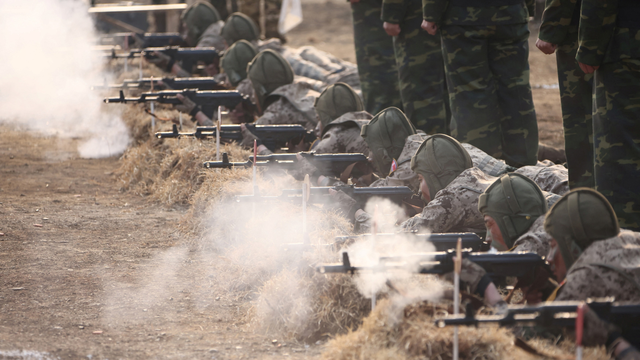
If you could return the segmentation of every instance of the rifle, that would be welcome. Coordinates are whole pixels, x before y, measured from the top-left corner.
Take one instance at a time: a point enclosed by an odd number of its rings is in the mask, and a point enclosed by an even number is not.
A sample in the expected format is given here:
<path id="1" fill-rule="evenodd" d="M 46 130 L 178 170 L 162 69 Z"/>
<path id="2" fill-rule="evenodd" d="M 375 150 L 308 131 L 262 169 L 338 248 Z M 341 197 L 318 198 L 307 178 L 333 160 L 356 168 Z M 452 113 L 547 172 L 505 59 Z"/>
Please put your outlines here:
<path id="1" fill-rule="evenodd" d="M 286 147 L 289 141 L 299 142 L 301 138 L 310 143 L 314 141 L 316 137 L 314 133 L 306 130 L 302 125 L 264 125 L 246 124 L 247 129 L 260 139 L 265 146 L 273 151 Z M 171 132 L 158 132 L 154 135 L 158 138 L 168 138 L 191 137 L 201 139 L 211 137 L 215 138 L 218 127 L 197 127 L 195 133 L 180 133 L 175 125 Z M 220 139 L 241 142 L 243 138 L 240 125 L 221 125 L 220 135 Z"/>
<path id="2" fill-rule="evenodd" d="M 381 257 L 379 262 L 376 266 L 362 267 L 352 266 L 347 252 L 342 252 L 342 264 L 323 264 L 316 267 L 317 271 L 321 273 L 352 273 L 363 271 L 384 272 L 390 270 L 406 270 L 420 274 L 435 274 L 442 275 L 453 271 L 455 251 L 451 250 L 445 252 L 441 252 L 414 254 L 407 256 Z M 498 281 L 508 277 L 519 277 L 519 286 L 525 286 L 535 280 L 537 267 L 549 268 L 544 259 L 534 253 L 522 252 L 515 253 L 509 252 L 491 254 L 487 253 L 474 253 L 466 249 L 462 253 L 462 257 L 470 260 L 483 268 L 494 281 Z"/>
<path id="3" fill-rule="evenodd" d="M 483 252 L 489 251 L 490 245 L 482 240 L 479 236 L 473 233 L 442 233 L 426 234 L 410 233 L 409 232 L 396 234 L 386 233 L 376 234 L 376 241 L 385 244 L 392 245 L 397 238 L 396 237 L 406 236 L 410 238 L 414 238 L 419 241 L 429 242 L 433 243 L 437 251 L 447 251 L 456 247 L 458 238 L 462 239 L 462 247 L 470 250 L 474 252 L 478 251 Z M 349 245 L 358 240 L 371 238 L 372 234 L 361 234 L 363 235 L 345 236 L 339 236 L 335 237 L 336 241 L 330 244 L 318 245 L 310 245 L 302 243 L 291 243 L 282 245 L 286 251 L 305 250 L 317 247 L 326 247 L 334 251 L 336 251 Z"/>
<path id="4" fill-rule="evenodd" d="M 182 36 L 178 33 L 143 33 L 143 34 L 132 32 L 123 32 L 119 33 L 107 34 L 111 38 L 128 36 L 128 46 L 134 46 L 138 42 L 142 44 L 142 48 L 153 47 L 178 46 L 187 46 L 187 45 Z"/>
<path id="5" fill-rule="evenodd" d="M 329 190 L 342 191 L 352 198 L 359 204 L 365 205 L 372 197 L 382 197 L 388 199 L 400 206 L 406 198 L 410 198 L 413 194 L 412 190 L 405 186 L 369 187 L 355 187 L 355 185 L 341 185 L 333 187 L 311 187 L 309 193 L 310 194 L 308 204 L 331 203 L 334 201 L 330 194 Z M 241 202 L 249 201 L 260 202 L 275 200 L 285 200 L 301 202 L 302 196 L 302 189 L 285 189 L 280 196 L 269 196 L 241 195 L 235 197 L 236 201 Z"/>
<path id="6" fill-rule="evenodd" d="M 484 241 L 476 233 L 444 233 L 422 234 L 410 232 L 404 233 L 386 233 L 376 234 L 376 241 L 380 241 L 386 243 L 390 243 L 398 238 L 405 237 L 423 242 L 431 242 L 435 247 L 436 251 L 447 251 L 456 247 L 457 241 L 460 237 L 462 244 L 462 248 L 469 249 L 474 252 L 485 252 L 490 250 L 490 244 Z M 335 237 L 334 245 L 343 246 L 358 240 L 372 237 L 372 234 L 361 234 L 363 235 L 345 236 L 339 236 Z"/>
<path id="7" fill-rule="evenodd" d="M 348 167 L 354 165 L 350 176 L 356 177 L 368 174 L 371 170 L 367 157 L 363 154 L 355 154 L 351 153 L 341 154 L 317 154 L 314 152 L 299 152 L 298 154 L 308 161 L 317 168 L 319 175 L 331 176 L 335 176 L 339 177 L 345 174 Z M 266 166 L 269 168 L 276 168 L 284 170 L 296 170 L 299 166 L 295 153 L 287 153 L 285 154 L 257 155 L 256 166 Z M 247 167 L 253 166 L 253 156 L 251 156 L 247 162 L 229 162 L 227 154 L 224 152 L 222 161 L 218 162 L 209 161 L 204 163 L 204 167 L 209 168 L 220 168 Z"/>
<path id="8" fill-rule="evenodd" d="M 224 106 L 229 109 L 233 109 L 237 105 L 241 103 L 249 104 L 253 106 L 249 97 L 241 95 L 238 91 L 200 91 L 192 89 L 187 89 L 183 90 L 174 90 L 144 93 L 139 97 L 134 97 L 126 98 L 122 89 L 117 97 L 103 99 L 105 103 L 132 103 L 155 102 L 166 104 L 171 104 L 178 105 L 183 103 L 176 97 L 179 93 L 196 103 L 209 118 L 213 118 L 215 112 L 219 106 Z"/>
<path id="9" fill-rule="evenodd" d="M 162 53 L 170 57 L 176 62 L 181 61 L 182 63 L 182 68 L 187 71 L 191 72 L 194 65 L 200 62 L 207 64 L 215 63 L 217 66 L 220 56 L 217 50 L 213 47 L 199 48 L 182 48 L 175 46 L 168 46 L 166 47 L 145 48 L 141 51 L 141 55 L 148 59 L 152 59 L 156 58 L 155 52 Z"/>
<path id="10" fill-rule="evenodd" d="M 501 326 L 526 325 L 538 325 L 546 327 L 555 327 L 574 328 L 577 314 L 577 308 L 581 301 L 554 301 L 531 306 L 509 305 L 507 313 L 503 315 L 489 315 L 481 316 L 475 315 L 473 308 L 468 306 L 466 314 L 449 316 L 435 320 L 438 327 L 450 326 L 476 326 L 483 323 L 496 323 Z M 613 298 L 600 298 L 598 299 L 588 299 L 586 303 L 602 320 L 618 326 L 622 329 L 622 336 L 636 347 L 640 346 L 640 304 L 623 304 L 614 302 Z"/>
<path id="11" fill-rule="evenodd" d="M 122 84 L 93 86 L 92 89 L 120 89 L 139 88 L 143 87 L 148 88 L 152 86 L 157 89 L 163 89 L 182 90 L 186 89 L 209 90 L 225 90 L 226 88 L 220 84 L 212 77 L 171 78 L 166 77 L 164 78 L 143 78 L 138 80 L 128 79 L 124 80 Z"/>

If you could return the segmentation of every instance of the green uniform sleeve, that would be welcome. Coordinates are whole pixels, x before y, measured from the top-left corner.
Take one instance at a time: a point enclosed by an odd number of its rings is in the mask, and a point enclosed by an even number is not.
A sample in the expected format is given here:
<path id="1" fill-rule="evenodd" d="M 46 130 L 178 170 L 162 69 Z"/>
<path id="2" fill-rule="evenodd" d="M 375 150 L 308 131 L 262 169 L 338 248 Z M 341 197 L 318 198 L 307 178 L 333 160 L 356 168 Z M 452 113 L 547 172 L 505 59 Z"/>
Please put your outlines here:
<path id="1" fill-rule="evenodd" d="M 526 4 L 529 15 L 531 17 L 535 16 L 536 0 L 526 0 Z"/>
<path id="2" fill-rule="evenodd" d="M 593 66 L 597 66 L 601 65 L 605 57 L 606 51 L 614 32 L 616 25 L 617 7 L 618 0 L 583 0 L 582 4 L 579 31 L 579 47 L 577 53 L 576 59 L 581 63 Z"/>
<path id="3" fill-rule="evenodd" d="M 394 24 L 398 24 L 404 19 L 405 15 L 405 0 L 383 0 L 383 2 L 381 14 L 381 18 L 384 22 L 388 22 Z"/>
<path id="4" fill-rule="evenodd" d="M 563 42 L 570 26 L 576 4 L 576 0 L 546 0 L 545 7 L 542 17 L 542 21 L 539 30 L 539 39 L 554 44 L 559 44 Z"/>
<path id="5" fill-rule="evenodd" d="M 438 24 L 442 22 L 443 15 L 445 11 L 448 6 L 449 2 L 448 0 L 422 0 L 423 10 L 423 19 L 430 22 L 434 22 Z"/>

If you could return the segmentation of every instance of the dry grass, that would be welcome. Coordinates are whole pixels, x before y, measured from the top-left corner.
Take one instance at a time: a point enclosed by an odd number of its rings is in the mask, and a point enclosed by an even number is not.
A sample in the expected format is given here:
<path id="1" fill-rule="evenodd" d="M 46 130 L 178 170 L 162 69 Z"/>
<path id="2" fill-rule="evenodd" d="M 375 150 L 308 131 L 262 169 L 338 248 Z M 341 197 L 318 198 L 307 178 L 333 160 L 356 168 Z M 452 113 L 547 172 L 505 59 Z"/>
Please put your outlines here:
<path id="1" fill-rule="evenodd" d="M 433 319 L 447 313 L 450 309 L 425 302 L 414 303 L 405 307 L 399 306 L 389 299 L 379 303 L 374 312 L 363 321 L 363 325 L 358 330 L 336 338 L 328 343 L 322 359 L 408 359 L 452 359 L 453 327 L 438 328 Z M 545 356 L 535 355 L 528 353 L 514 345 L 514 336 L 508 329 L 495 326 L 480 327 L 459 327 L 459 343 L 460 359 L 497 359 L 525 359 L 570 358 L 575 349 L 571 343 L 566 341 L 557 346 L 549 340 L 536 339 L 527 342 Z M 584 354 L 584 359 L 606 359 L 607 357 L 602 348 L 587 348 Z"/>
<path id="2" fill-rule="evenodd" d="M 186 205 L 203 182 L 206 174 L 209 170 L 205 170 L 202 165 L 204 161 L 215 160 L 216 154 L 214 142 L 209 140 L 183 139 L 173 139 L 159 140 L 151 138 L 137 146 L 128 149 L 121 159 L 121 165 L 116 173 L 119 180 L 121 191 L 131 191 L 142 196 L 148 196 L 153 200 L 168 206 L 179 204 Z M 227 152 L 232 161 L 242 161 L 248 158 L 249 152 L 234 144 L 228 144 L 221 147 L 221 152 Z M 229 174 L 233 174 L 232 170 Z"/>

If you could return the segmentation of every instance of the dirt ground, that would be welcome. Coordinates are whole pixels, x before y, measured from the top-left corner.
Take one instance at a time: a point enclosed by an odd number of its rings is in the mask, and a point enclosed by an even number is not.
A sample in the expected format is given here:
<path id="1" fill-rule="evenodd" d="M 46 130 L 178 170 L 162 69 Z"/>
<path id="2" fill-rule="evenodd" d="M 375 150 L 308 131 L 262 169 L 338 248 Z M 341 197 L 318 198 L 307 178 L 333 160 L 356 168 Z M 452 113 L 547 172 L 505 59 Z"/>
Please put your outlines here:
<path id="1" fill-rule="evenodd" d="M 269 359 L 274 358 L 317 358 L 323 346 L 293 343 L 251 332 L 245 324 L 242 299 L 227 298 L 224 293 L 207 292 L 207 278 L 196 276 L 188 282 L 157 280 L 159 274 L 166 274 L 158 264 L 175 262 L 172 271 L 189 275 L 200 260 L 182 246 L 185 242 L 175 226 L 186 212 L 185 208 L 164 208 L 132 194 L 119 192 L 113 172 L 120 166 L 118 158 L 88 160 L 79 158 L 76 149 L 79 140 L 29 136 L 12 126 L 0 125 L 0 358 L 14 359 L 137 358 Z M 305 22 L 289 35 L 289 44 L 295 46 L 311 44 L 345 59 L 355 61 L 350 12 L 347 2 L 335 0 L 328 2 L 303 2 Z M 531 50 L 532 83 L 542 142 L 562 146 L 561 120 L 554 58 Z"/>

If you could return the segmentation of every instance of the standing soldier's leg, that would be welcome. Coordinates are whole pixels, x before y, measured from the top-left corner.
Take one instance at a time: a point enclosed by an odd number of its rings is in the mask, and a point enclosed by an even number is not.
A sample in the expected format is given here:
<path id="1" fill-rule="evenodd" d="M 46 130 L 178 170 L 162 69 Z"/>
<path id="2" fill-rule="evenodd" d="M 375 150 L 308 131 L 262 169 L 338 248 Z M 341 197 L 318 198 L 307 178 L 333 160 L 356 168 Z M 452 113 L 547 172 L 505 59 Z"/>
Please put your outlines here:
<path id="1" fill-rule="evenodd" d="M 596 87 L 595 110 L 593 119 L 594 131 L 595 159 L 595 176 L 596 190 L 600 192 L 608 199 L 616 213 L 621 227 L 635 231 L 640 231 L 640 193 L 639 189 L 640 169 L 640 117 L 640 59 L 627 59 L 601 65 L 595 74 Z"/>
<path id="2" fill-rule="evenodd" d="M 565 147 L 569 176 L 569 182 L 570 188 L 584 187 L 595 188 L 594 171 L 593 136 L 592 111 L 593 74 L 585 74 L 579 67 L 575 59 L 578 45 L 577 38 L 578 34 L 577 29 L 570 29 L 564 44 L 559 45 L 556 52 L 558 75 L 563 120 Z"/>
<path id="3" fill-rule="evenodd" d="M 502 154 L 502 137 L 500 131 L 500 113 L 496 91 L 495 80 L 492 76 L 488 61 L 488 36 L 494 32 L 495 27 L 479 26 L 459 26 L 451 25 L 440 28 L 451 111 L 451 133 L 458 141 L 469 143 L 479 148 L 494 157 L 500 158 Z"/>
<path id="4" fill-rule="evenodd" d="M 372 114 L 376 114 L 387 107 L 394 106 L 402 109 L 398 84 L 398 77 L 392 40 L 383 29 L 383 23 L 380 18 L 382 4 L 381 0 L 362 0 L 351 4 L 353 17 L 355 46 L 358 70 L 364 102 L 365 110 Z"/>
<path id="5" fill-rule="evenodd" d="M 415 126 L 429 134 L 440 133 L 448 133 L 448 124 L 450 117 L 442 53 L 440 35 L 430 35 L 420 27 L 422 20 L 421 1 L 407 0 L 407 15 L 401 22 L 401 32 L 394 40 L 394 45 L 398 70 L 400 92 L 405 113 Z"/>
<path id="6" fill-rule="evenodd" d="M 489 42 L 489 61 L 491 70 L 494 75 L 497 87 L 497 95 L 503 116 L 500 123 L 502 138 L 503 159 L 510 165 L 518 167 L 526 165 L 533 165 L 537 164 L 538 146 L 538 130 L 536 117 L 529 80 L 528 45 L 529 32 L 527 23 L 523 24 L 505 25 L 495 26 L 496 32 Z"/>

